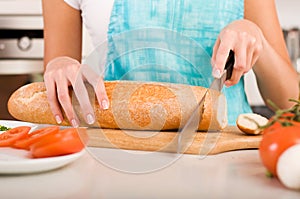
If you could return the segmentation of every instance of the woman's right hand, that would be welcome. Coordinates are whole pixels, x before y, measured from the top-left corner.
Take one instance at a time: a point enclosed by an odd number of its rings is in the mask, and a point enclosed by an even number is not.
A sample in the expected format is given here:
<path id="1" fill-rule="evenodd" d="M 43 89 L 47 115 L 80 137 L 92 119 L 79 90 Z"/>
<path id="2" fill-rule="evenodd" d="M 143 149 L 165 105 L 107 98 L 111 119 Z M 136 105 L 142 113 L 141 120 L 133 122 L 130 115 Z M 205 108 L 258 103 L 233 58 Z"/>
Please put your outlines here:
<path id="1" fill-rule="evenodd" d="M 85 118 L 86 123 L 91 124 L 95 123 L 95 114 L 90 102 L 88 93 L 84 83 L 85 81 L 89 82 L 92 86 L 94 90 L 101 109 L 108 109 L 109 105 L 109 100 L 108 100 L 104 84 L 103 78 L 95 73 L 93 70 L 86 65 L 81 64 L 76 60 L 69 57 L 57 57 L 49 62 L 46 67 L 44 75 L 44 80 L 47 92 L 47 95 L 51 110 L 58 124 L 60 124 L 63 120 L 63 116 L 62 111 L 60 107 L 63 109 L 69 121 L 73 127 L 79 127 L 79 120 L 72 106 L 71 100 L 71 96 L 69 94 L 69 86 L 72 86 L 73 90 L 82 110 L 83 117 Z"/>

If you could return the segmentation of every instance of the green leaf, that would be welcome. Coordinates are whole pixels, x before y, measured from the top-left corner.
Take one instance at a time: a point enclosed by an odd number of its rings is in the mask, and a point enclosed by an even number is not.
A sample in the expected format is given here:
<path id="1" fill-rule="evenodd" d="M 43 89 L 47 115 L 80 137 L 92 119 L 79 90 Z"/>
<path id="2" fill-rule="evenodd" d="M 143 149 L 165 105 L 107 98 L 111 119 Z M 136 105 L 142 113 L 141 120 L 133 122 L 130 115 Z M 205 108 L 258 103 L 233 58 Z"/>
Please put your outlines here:
<path id="1" fill-rule="evenodd" d="M 0 125 L 0 131 L 6 131 L 11 129 L 11 128 L 4 126 Z"/>

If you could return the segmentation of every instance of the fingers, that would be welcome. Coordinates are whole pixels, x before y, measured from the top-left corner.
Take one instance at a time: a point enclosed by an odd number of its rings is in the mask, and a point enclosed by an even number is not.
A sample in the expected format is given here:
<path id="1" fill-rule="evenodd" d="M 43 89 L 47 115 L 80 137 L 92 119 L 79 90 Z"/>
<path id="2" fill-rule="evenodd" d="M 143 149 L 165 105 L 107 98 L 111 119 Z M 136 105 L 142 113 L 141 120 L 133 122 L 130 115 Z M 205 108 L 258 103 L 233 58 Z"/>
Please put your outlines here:
<path id="1" fill-rule="evenodd" d="M 57 123 L 60 124 L 62 123 L 63 117 L 60 109 L 59 102 L 57 100 L 56 92 L 56 88 L 55 83 L 48 78 L 46 77 L 44 77 L 44 80 L 47 92 L 47 98 L 50 105 L 51 110 L 54 116 Z"/>
<path id="2" fill-rule="evenodd" d="M 75 60 L 68 57 L 59 57 L 50 61 L 47 65 L 44 75 L 44 80 L 47 92 L 47 96 L 50 106 L 52 112 L 55 117 L 57 123 L 59 124 L 64 120 L 63 115 L 61 109 L 62 108 L 71 124 L 75 127 L 79 127 L 79 122 L 77 117 L 73 109 L 70 96 L 68 87 L 76 76 L 78 70 L 80 66 L 79 61 Z"/>
<path id="3" fill-rule="evenodd" d="M 86 65 L 82 65 L 77 61 L 70 58 L 61 57 L 53 60 L 47 65 L 46 70 L 44 74 L 44 78 L 47 91 L 47 95 L 51 110 L 55 117 L 56 121 L 60 124 L 63 120 L 63 116 L 62 112 L 60 108 L 62 108 L 71 124 L 75 127 L 79 127 L 79 120 L 76 114 L 72 104 L 72 99 L 69 93 L 69 86 L 73 86 L 74 93 L 79 103 L 82 115 L 87 124 L 93 124 L 95 121 L 95 116 L 94 111 L 89 98 L 89 94 L 85 85 L 85 80 L 87 80 L 93 87 L 101 108 L 104 109 L 109 109 L 109 101 L 106 92 L 103 79 L 99 76 L 90 68 Z"/>
<path id="4" fill-rule="evenodd" d="M 224 33 L 221 33 L 214 47 L 213 56 L 213 68 L 212 75 L 216 78 L 220 78 L 223 73 L 224 69 L 230 50 L 233 49 L 235 41 L 232 38 L 234 33 L 232 31 L 226 30 L 225 29 Z"/>
<path id="5" fill-rule="evenodd" d="M 68 81 L 62 74 L 54 76 L 50 75 L 49 76 L 47 72 L 44 76 L 44 80 L 47 92 L 47 96 L 50 106 L 52 112 L 55 117 L 56 121 L 59 125 L 63 120 L 63 116 L 60 107 L 62 107 L 68 119 L 72 125 L 72 126 L 76 127 L 80 126 L 77 118 L 73 110 L 69 93 L 68 86 Z"/>
<path id="6" fill-rule="evenodd" d="M 244 72 L 242 70 L 238 69 L 234 69 L 232 73 L 232 75 L 230 79 L 225 81 L 225 85 L 228 87 L 232 86 L 238 83 L 241 77 L 243 76 Z"/>
<path id="7" fill-rule="evenodd" d="M 235 61 L 231 78 L 225 82 L 225 85 L 228 87 L 237 84 L 242 76 L 244 75 L 244 73 L 248 72 L 248 68 L 250 68 L 247 64 L 247 52 L 248 48 L 247 47 L 247 43 L 245 40 L 241 40 L 238 46 L 235 47 Z"/>
<path id="8" fill-rule="evenodd" d="M 94 86 L 95 90 L 95 91 L 97 98 L 98 101 L 100 106 L 103 110 L 105 110 L 109 108 L 109 102 L 106 91 L 104 84 L 104 82 L 102 78 L 99 78 L 97 82 L 95 88 Z"/>
<path id="9" fill-rule="evenodd" d="M 213 51 L 211 63 L 212 66 L 215 67 L 216 58 L 217 56 L 216 57 L 218 49 L 220 45 L 220 38 L 218 37 L 213 48 Z"/>
<path id="10" fill-rule="evenodd" d="M 101 109 L 105 110 L 109 108 L 109 102 L 106 91 L 103 78 L 102 77 L 97 75 L 90 67 L 86 65 L 82 65 L 82 74 L 93 87 L 98 101 Z"/>
<path id="11" fill-rule="evenodd" d="M 220 78 L 221 74 L 222 75 L 230 50 L 233 50 L 235 54 L 235 62 L 232 74 L 231 79 L 226 81 L 225 84 L 227 86 L 231 86 L 237 84 L 242 76 L 249 71 L 258 59 L 261 51 L 262 51 L 262 35 L 260 35 L 260 31 L 257 31 L 257 27 L 254 25 L 244 21 L 239 21 L 229 25 L 229 28 L 225 28 L 220 34 L 215 43 L 213 51 L 212 60 L 212 65 L 213 69 L 212 74 L 215 78 Z"/>
<path id="12" fill-rule="evenodd" d="M 79 121 L 73 109 L 71 101 L 71 98 L 69 94 L 68 83 L 65 79 L 61 79 L 59 82 L 59 86 L 57 86 L 57 94 L 58 100 L 60 104 L 64 110 L 68 119 L 73 127 L 77 128 L 78 126 L 79 128 Z"/>
<path id="13" fill-rule="evenodd" d="M 95 117 L 93 109 L 90 101 L 88 92 L 82 79 L 81 73 L 77 76 L 76 80 L 77 81 L 72 84 L 74 84 L 73 88 L 77 99 L 80 105 L 80 107 L 82 111 L 83 116 L 85 120 L 88 124 L 93 124 L 95 121 Z"/>

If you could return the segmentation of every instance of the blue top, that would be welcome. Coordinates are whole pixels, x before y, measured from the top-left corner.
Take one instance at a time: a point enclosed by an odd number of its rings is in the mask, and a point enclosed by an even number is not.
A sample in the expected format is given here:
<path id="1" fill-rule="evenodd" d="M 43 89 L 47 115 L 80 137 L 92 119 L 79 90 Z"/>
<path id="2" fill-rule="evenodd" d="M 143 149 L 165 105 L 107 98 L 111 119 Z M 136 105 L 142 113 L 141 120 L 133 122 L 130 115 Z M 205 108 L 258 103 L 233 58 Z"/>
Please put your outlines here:
<path id="1" fill-rule="evenodd" d="M 211 74 L 212 70 L 210 62 L 215 41 L 220 32 L 226 25 L 235 20 L 242 19 L 244 11 L 244 0 L 136 0 L 115 0 L 111 15 L 111 19 L 108 32 L 108 62 L 105 72 L 105 80 L 127 80 L 154 81 L 178 83 L 208 87 L 213 79 Z M 252 112 L 244 91 L 244 78 L 238 84 L 229 88 L 222 88 L 227 99 L 228 111 L 228 121 L 230 125 L 234 125 L 238 115 L 247 112 Z"/>

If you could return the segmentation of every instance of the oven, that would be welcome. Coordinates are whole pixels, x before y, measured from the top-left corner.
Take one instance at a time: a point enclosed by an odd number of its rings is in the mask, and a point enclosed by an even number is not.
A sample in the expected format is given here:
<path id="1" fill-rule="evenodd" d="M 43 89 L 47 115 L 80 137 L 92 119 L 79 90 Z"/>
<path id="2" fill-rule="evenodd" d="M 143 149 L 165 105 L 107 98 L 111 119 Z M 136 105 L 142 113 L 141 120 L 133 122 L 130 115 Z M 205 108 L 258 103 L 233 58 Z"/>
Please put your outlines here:
<path id="1" fill-rule="evenodd" d="M 41 2 L 40 0 L 0 0 L 0 119 L 12 119 L 7 110 L 7 102 L 11 93 L 24 84 L 34 81 L 38 81 L 42 79 L 43 65 L 43 24 Z"/>

